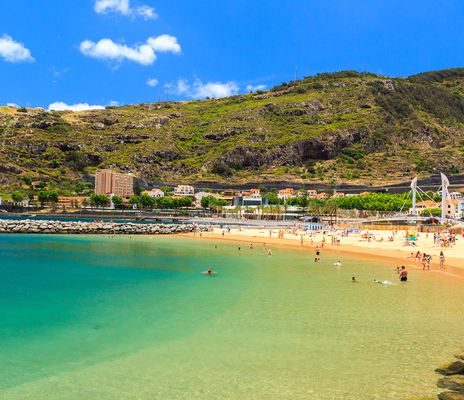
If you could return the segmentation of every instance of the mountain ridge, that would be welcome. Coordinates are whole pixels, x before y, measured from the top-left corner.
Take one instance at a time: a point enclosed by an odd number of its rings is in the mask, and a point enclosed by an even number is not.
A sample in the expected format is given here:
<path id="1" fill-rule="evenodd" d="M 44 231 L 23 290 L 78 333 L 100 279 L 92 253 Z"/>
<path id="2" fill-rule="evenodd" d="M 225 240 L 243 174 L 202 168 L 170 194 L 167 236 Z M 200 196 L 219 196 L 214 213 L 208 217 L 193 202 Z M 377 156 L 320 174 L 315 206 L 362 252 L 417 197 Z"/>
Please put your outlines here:
<path id="1" fill-rule="evenodd" d="M 353 71 L 324 73 L 279 85 L 269 90 L 217 99 L 140 104 L 79 112 L 0 107 L 0 183 L 9 189 L 21 186 L 25 180 L 42 181 L 47 185 L 78 192 L 82 174 L 93 174 L 98 168 L 112 168 L 137 175 L 150 184 L 162 181 L 185 183 L 200 181 L 230 184 L 279 182 L 334 185 L 350 183 L 357 185 L 380 185 L 404 182 L 416 175 L 425 178 L 440 171 L 454 175 L 464 169 L 464 67 L 417 74 L 406 78 L 393 78 Z"/>

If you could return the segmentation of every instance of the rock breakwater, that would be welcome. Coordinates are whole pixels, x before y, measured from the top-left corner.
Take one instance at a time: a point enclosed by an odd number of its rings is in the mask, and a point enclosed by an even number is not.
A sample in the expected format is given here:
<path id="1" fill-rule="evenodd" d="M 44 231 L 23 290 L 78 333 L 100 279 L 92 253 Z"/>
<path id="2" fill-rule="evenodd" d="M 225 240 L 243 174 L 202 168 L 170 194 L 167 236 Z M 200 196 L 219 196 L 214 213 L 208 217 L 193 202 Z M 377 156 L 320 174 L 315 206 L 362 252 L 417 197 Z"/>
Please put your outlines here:
<path id="1" fill-rule="evenodd" d="M 126 223 L 102 222 L 65 221 L 47 220 L 0 220 L 0 233 L 28 233 L 67 234 L 111 234 L 150 235 L 165 234 L 187 233 L 197 231 L 207 231 L 212 229 L 204 225 L 186 224 L 179 225 L 173 224 L 148 224 Z"/>

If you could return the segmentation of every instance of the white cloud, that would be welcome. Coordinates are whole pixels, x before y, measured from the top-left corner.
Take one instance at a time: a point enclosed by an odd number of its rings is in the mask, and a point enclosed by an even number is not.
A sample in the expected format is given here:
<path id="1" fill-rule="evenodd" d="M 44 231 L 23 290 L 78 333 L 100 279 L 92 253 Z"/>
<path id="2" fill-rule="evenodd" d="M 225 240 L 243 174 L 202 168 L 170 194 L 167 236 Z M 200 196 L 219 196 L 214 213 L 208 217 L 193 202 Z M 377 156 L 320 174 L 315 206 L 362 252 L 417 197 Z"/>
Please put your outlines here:
<path id="1" fill-rule="evenodd" d="M 155 51 L 162 52 L 171 52 L 177 54 L 181 52 L 181 48 L 177 41 L 177 38 L 170 35 L 164 34 L 156 37 L 152 37 L 147 40 L 147 44 L 151 46 Z"/>
<path id="2" fill-rule="evenodd" d="M 157 19 L 158 17 L 153 8 L 145 5 L 144 6 L 140 6 L 135 9 L 135 14 L 147 20 L 152 19 Z"/>
<path id="3" fill-rule="evenodd" d="M 133 8 L 130 4 L 130 0 L 96 0 L 94 5 L 94 9 L 96 13 L 102 14 L 117 13 L 125 16 L 136 17 L 136 16 L 141 17 L 147 20 L 150 19 L 154 19 L 158 18 L 158 16 L 153 8 L 149 6 L 145 5 Z"/>
<path id="4" fill-rule="evenodd" d="M 129 47 L 125 45 L 115 43 L 110 39 L 102 39 L 96 43 L 89 40 L 83 41 L 80 45 L 80 49 L 81 53 L 87 56 L 100 59 L 107 59 L 115 61 L 121 61 L 125 59 L 136 62 L 143 65 L 152 65 L 156 59 L 156 56 L 152 48 L 146 44 Z"/>
<path id="5" fill-rule="evenodd" d="M 254 92 L 259 90 L 263 90 L 267 89 L 267 86 L 263 84 L 258 84 L 260 85 L 248 85 L 246 86 L 246 90 L 249 92 Z"/>
<path id="6" fill-rule="evenodd" d="M 183 95 L 189 92 L 190 91 L 190 87 L 189 83 L 185 80 L 181 79 L 178 79 L 177 82 L 165 84 L 164 88 L 167 93 L 170 93 L 179 95 Z"/>
<path id="7" fill-rule="evenodd" d="M 14 103 L 6 103 L 6 106 L 14 108 L 20 108 L 20 106 L 18 104 Z"/>
<path id="8" fill-rule="evenodd" d="M 155 78 L 151 78 L 146 81 L 146 84 L 151 87 L 156 87 L 158 85 L 159 81 Z"/>
<path id="9" fill-rule="evenodd" d="M 116 43 L 109 39 L 105 38 L 95 42 L 88 40 L 81 42 L 80 47 L 81 53 L 87 56 L 99 59 L 104 59 L 121 62 L 125 59 L 144 65 L 151 65 L 155 62 L 157 57 L 155 51 L 177 53 L 181 52 L 181 47 L 177 42 L 177 38 L 169 35 L 161 35 L 157 37 L 150 37 L 146 43 L 137 45 L 130 47 L 126 45 Z"/>
<path id="10" fill-rule="evenodd" d="M 120 105 L 120 103 L 118 101 L 112 100 L 109 102 L 109 106 L 116 107 Z"/>
<path id="11" fill-rule="evenodd" d="M 63 102 L 54 102 L 48 106 L 48 110 L 51 111 L 63 111 L 67 110 L 72 111 L 83 111 L 90 110 L 103 109 L 106 107 L 99 105 L 90 105 L 87 103 L 81 103 L 70 105 L 67 104 Z"/>
<path id="12" fill-rule="evenodd" d="M 194 90 L 194 98 L 200 98 L 211 97 L 216 98 L 225 97 L 233 95 L 237 93 L 239 89 L 238 85 L 235 82 L 231 81 L 225 83 L 217 82 L 210 82 L 203 84 L 200 80 L 196 80 L 193 86 Z"/>
<path id="13" fill-rule="evenodd" d="M 195 99 L 210 97 L 211 98 L 218 98 L 230 96 L 238 93 L 239 89 L 238 85 L 234 81 L 224 82 L 211 82 L 203 83 L 201 80 L 197 79 L 191 84 L 187 81 L 180 78 L 177 82 L 164 85 L 166 92 L 180 95 L 184 95 L 190 98 Z"/>
<path id="14" fill-rule="evenodd" d="M 5 61 L 14 63 L 27 62 L 33 62 L 35 61 L 31 54 L 30 50 L 25 47 L 22 43 L 16 41 L 10 36 L 4 34 L 0 39 L 0 55 Z"/>

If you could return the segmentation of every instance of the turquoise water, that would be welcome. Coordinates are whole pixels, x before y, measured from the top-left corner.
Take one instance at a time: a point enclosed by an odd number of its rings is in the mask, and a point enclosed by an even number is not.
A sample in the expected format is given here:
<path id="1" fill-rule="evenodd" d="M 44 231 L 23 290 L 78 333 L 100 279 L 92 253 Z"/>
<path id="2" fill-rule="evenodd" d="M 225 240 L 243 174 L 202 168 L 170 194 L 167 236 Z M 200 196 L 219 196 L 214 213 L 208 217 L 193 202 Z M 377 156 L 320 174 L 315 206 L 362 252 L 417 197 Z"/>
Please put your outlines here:
<path id="1" fill-rule="evenodd" d="M 0 235 L 0 399 L 283 399 L 392 399 L 436 394 L 434 369 L 462 349 L 464 281 L 434 273 L 411 271 L 410 283 L 398 284 L 392 266 L 345 258 L 340 269 L 333 268 L 334 259 L 323 254 L 321 264 L 313 264 L 313 252 L 274 248 L 271 258 L 261 246 L 251 250 L 243 245 L 210 242 L 168 237 L 144 238 L 136 237 Z M 385 286 L 372 283 L 372 277 L 392 280 L 394 285 Z M 211 278 L 200 273 L 212 265 L 219 273 Z M 349 281 L 354 274 L 361 282 L 354 284 Z"/>

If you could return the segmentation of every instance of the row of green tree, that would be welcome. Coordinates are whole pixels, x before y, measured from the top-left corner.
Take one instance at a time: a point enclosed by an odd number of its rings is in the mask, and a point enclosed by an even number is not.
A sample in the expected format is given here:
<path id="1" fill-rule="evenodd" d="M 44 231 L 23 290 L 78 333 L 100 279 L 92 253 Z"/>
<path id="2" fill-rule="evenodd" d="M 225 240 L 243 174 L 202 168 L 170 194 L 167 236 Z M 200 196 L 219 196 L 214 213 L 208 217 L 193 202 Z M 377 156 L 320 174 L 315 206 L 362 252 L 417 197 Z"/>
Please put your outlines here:
<path id="1" fill-rule="evenodd" d="M 58 203 L 58 192 L 54 190 L 42 190 L 37 193 L 37 198 L 41 205 L 48 203 Z M 23 201 L 28 199 L 31 200 L 33 199 L 33 195 L 29 195 L 23 192 L 19 191 L 13 191 L 11 195 L 12 199 L 15 204 L 21 203 Z"/>
<path id="2" fill-rule="evenodd" d="M 410 194 L 406 193 L 399 194 L 379 193 L 372 193 L 364 195 L 348 196 L 337 198 L 331 198 L 323 200 L 308 198 L 306 194 L 298 197 L 293 197 L 287 200 L 279 199 L 276 193 L 272 192 L 264 193 L 264 197 L 267 197 L 270 205 L 277 205 L 296 206 L 304 208 L 316 208 L 324 204 L 329 204 L 332 208 L 351 209 L 377 211 L 399 211 L 402 209 L 406 212 L 412 205 L 412 199 Z M 442 197 L 432 192 L 426 194 L 435 201 L 440 202 Z M 427 196 L 421 195 L 425 198 Z"/>
<path id="3" fill-rule="evenodd" d="M 129 204 L 134 205 L 140 208 L 148 208 L 167 209 L 188 207 L 192 207 L 192 199 L 188 197 L 175 198 L 171 197 L 161 197 L 155 198 L 145 193 L 138 195 L 134 195 L 129 198 Z M 92 194 L 90 197 L 90 205 L 98 207 L 105 207 L 110 205 L 110 200 L 109 196 L 101 194 Z M 124 205 L 124 200 L 118 196 L 112 196 L 112 202 L 116 208 L 122 208 Z"/>

